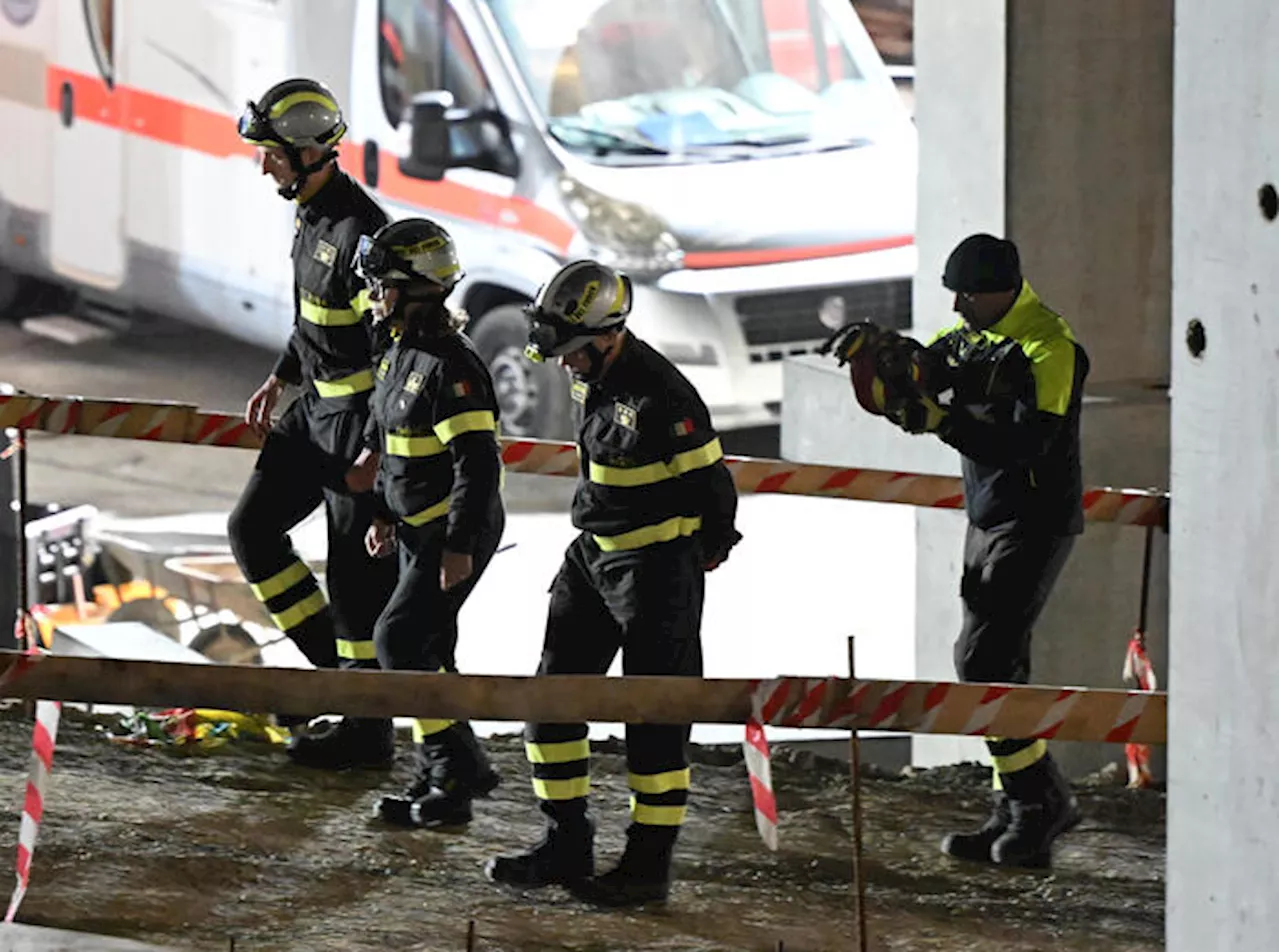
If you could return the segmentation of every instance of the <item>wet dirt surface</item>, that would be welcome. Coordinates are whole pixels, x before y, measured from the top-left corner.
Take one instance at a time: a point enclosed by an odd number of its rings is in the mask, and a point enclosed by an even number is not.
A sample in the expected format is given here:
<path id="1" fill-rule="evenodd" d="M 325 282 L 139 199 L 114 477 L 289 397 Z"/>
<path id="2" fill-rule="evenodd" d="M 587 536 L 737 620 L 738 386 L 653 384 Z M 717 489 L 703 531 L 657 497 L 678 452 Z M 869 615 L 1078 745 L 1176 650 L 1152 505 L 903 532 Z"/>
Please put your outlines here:
<path id="1" fill-rule="evenodd" d="M 853 949 L 848 765 L 781 748 L 773 752 L 781 818 L 780 851 L 769 854 L 755 832 L 744 765 L 735 748 L 696 749 L 693 800 L 677 857 L 677 882 L 666 908 L 619 913 L 592 910 L 558 889 L 512 893 L 485 881 L 481 866 L 489 856 L 534 842 L 541 833 L 518 737 L 495 738 L 486 743 L 505 781 L 491 799 L 477 802 L 475 819 L 463 833 L 400 832 L 366 818 L 373 798 L 409 779 L 409 744 L 403 741 L 396 771 L 328 774 L 292 767 L 279 749 L 237 743 L 208 754 L 114 745 L 84 712 L 64 711 L 30 888 L 18 918 L 25 923 L 125 937 L 182 950 L 464 950 L 469 920 L 475 920 L 475 949 L 509 952 L 640 950 L 812 950 Z M 1076 786 L 1086 818 L 1056 849 L 1054 874 L 1017 873 L 959 865 L 938 853 L 937 840 L 950 828 L 978 823 L 986 811 L 988 775 L 974 764 L 895 777 L 866 777 L 862 788 L 871 949 L 1150 951 L 1163 948 L 1164 795 L 1114 786 Z M 0 716 L 0 857 L 14 856 L 32 724 L 16 704 Z M 593 803 L 598 821 L 597 868 L 605 868 L 621 850 L 627 795 L 620 744 L 593 745 Z"/>

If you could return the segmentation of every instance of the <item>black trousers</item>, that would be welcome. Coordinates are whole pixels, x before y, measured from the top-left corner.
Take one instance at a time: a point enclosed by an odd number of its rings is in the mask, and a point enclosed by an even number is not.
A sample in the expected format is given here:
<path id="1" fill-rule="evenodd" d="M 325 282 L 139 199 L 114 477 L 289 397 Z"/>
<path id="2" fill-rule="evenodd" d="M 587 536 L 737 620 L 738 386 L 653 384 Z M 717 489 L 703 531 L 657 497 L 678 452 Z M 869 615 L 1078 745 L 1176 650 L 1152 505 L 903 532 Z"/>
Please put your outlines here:
<path id="1" fill-rule="evenodd" d="M 986 530 L 970 525 L 966 534 L 962 580 L 963 622 L 954 650 L 955 670 L 960 681 L 1026 683 L 1030 680 L 1032 630 L 1071 551 L 1075 537 L 1031 532 L 1015 524 Z M 1034 799 L 1043 785 L 1041 774 L 1045 774 L 1047 747 L 1043 740 L 988 737 L 986 741 L 995 769 L 993 781 L 1017 799 Z"/>
<path id="2" fill-rule="evenodd" d="M 699 546 L 693 539 L 682 539 L 627 552 L 602 553 L 591 537 L 583 533 L 569 547 L 553 584 L 539 674 L 605 674 L 621 649 L 624 675 L 702 675 L 700 630 L 705 582 Z M 673 836 L 684 819 L 690 784 L 687 751 L 690 725 L 628 724 L 625 730 L 633 828 Z M 587 724 L 533 724 L 526 726 L 526 748 L 532 767 L 534 788 L 544 811 L 554 819 L 585 811 L 589 786 L 589 755 Z"/>
<path id="3" fill-rule="evenodd" d="M 343 476 L 360 451 L 368 408 L 367 395 L 326 400 L 310 389 L 295 400 L 269 434 L 227 527 L 231 546 L 238 565 L 279 629 L 290 637 L 316 667 L 378 667 L 373 638 L 374 625 L 396 584 L 397 568 L 394 560 L 369 557 L 363 539 L 375 511 L 371 494 L 352 495 L 346 491 Z M 287 533 L 323 502 L 329 535 L 326 574 L 327 599 L 309 568 L 295 552 Z"/>
<path id="4" fill-rule="evenodd" d="M 378 663 L 384 669 L 456 672 L 455 650 L 458 638 L 458 614 L 496 552 L 505 526 L 505 515 L 501 502 L 495 499 L 487 532 L 481 537 L 473 556 L 473 572 L 468 579 L 446 592 L 440 586 L 441 557 L 445 547 L 446 518 L 416 528 L 400 522 L 396 528 L 399 579 L 394 591 L 378 619 L 373 631 Z M 419 719 L 414 726 L 414 738 L 418 742 L 445 729 L 454 721 Z"/>

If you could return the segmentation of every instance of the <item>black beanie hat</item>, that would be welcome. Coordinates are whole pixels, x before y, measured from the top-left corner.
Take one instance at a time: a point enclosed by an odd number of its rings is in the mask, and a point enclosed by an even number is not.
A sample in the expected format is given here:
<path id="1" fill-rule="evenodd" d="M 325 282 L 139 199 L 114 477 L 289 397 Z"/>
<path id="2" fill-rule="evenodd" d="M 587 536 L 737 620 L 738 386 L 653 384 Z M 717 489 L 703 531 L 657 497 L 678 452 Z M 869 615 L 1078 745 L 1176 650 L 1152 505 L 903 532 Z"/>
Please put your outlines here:
<path id="1" fill-rule="evenodd" d="M 1020 289 L 1022 281 L 1019 254 L 1013 242 L 979 232 L 966 238 L 958 244 L 947 259 L 943 275 L 943 285 L 952 292 L 969 293 L 999 292 Z"/>

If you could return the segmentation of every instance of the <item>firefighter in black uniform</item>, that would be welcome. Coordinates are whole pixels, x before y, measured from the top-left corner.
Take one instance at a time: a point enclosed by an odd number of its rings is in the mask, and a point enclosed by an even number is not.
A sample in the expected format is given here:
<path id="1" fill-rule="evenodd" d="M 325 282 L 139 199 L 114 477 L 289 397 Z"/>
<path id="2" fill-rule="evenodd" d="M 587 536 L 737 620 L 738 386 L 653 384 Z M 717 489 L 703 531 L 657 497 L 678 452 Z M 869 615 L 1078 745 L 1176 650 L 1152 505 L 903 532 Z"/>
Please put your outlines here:
<path id="1" fill-rule="evenodd" d="M 572 524 L 582 532 L 570 546 L 553 584 L 539 674 L 605 674 L 621 648 L 624 675 L 702 675 L 700 632 L 705 572 L 715 569 L 741 537 L 734 525 L 738 497 L 706 408 L 693 386 L 671 363 L 624 328 L 632 297 L 628 278 L 592 260 L 567 264 L 539 293 L 532 307 L 528 355 L 535 360 L 557 357 L 572 374 L 581 471 L 571 510 Z M 615 869 L 593 879 L 593 822 L 588 818 L 589 754 L 587 724 L 528 724 L 525 739 L 535 792 L 548 825 L 543 840 L 525 853 L 491 859 L 485 871 L 492 880 L 521 887 L 565 884 L 581 898 L 603 905 L 630 905 L 665 899 L 669 888 L 671 859 L 689 795 L 688 726 L 641 724 L 626 726 L 631 811 L 625 852 Z"/>
<path id="2" fill-rule="evenodd" d="M 374 378 L 375 343 L 362 284 L 351 269 L 359 236 L 374 233 L 388 221 L 384 211 L 337 165 L 335 147 L 347 130 L 338 104 L 326 86 L 308 79 L 290 79 L 271 87 L 258 102 L 249 103 L 239 122 L 239 137 L 257 148 L 262 171 L 275 179 L 281 197 L 297 202 L 293 247 L 295 326 L 287 345 L 266 381 L 248 401 L 245 421 L 266 439 L 255 468 L 229 521 L 230 545 L 241 570 L 277 625 L 316 667 L 377 667 L 372 635 L 375 622 L 396 583 L 395 562 L 372 558 L 365 550 L 364 535 L 373 513 L 372 493 L 350 493 L 344 477 L 361 450 Z M 389 766 L 395 752 L 390 720 L 347 718 L 325 731 L 297 732 L 288 749 L 294 762 L 314 767 Z M 326 594 L 291 544 L 287 532 L 323 502 L 327 518 Z M 272 413 L 287 384 L 303 390 L 273 426 Z"/>
<path id="3" fill-rule="evenodd" d="M 465 318 L 445 305 L 445 298 L 463 276 L 452 239 L 439 225 L 423 219 L 407 219 L 389 225 L 359 242 L 355 267 L 369 286 L 376 322 L 388 324 L 394 343 L 381 359 L 362 453 L 348 477 L 349 486 L 374 489 L 377 511 L 366 537 L 369 553 L 378 556 L 398 550 L 399 582 L 373 630 L 378 660 L 384 669 L 456 671 L 457 615 L 496 551 L 506 522 L 500 490 L 499 410 L 488 368 L 461 331 Z M 404 795 L 383 797 L 375 806 L 375 816 L 394 824 L 429 828 L 467 823 L 471 818 L 471 799 L 487 794 L 500 782 L 466 721 L 418 719 L 414 725 L 417 773 Z"/>
<path id="4" fill-rule="evenodd" d="M 977 233 L 963 240 L 947 258 L 943 278 L 962 320 L 936 337 L 922 356 L 933 385 L 888 406 L 886 416 L 910 433 L 932 433 L 961 452 L 967 521 L 962 580 L 963 624 L 954 651 L 957 675 L 962 681 L 1028 683 L 1031 631 L 1083 527 L 1080 416 L 1089 359 L 1064 319 L 1044 305 L 1021 273 L 1019 254 L 1013 242 Z M 1043 867 L 1050 865 L 1052 842 L 1081 819 L 1075 798 L 1042 739 L 988 738 L 986 743 L 993 762 L 994 811 L 984 825 L 972 833 L 952 833 L 943 840 L 942 850 L 953 857 L 1008 866 Z M 837 356 L 848 359 L 857 334 L 836 335 Z"/>

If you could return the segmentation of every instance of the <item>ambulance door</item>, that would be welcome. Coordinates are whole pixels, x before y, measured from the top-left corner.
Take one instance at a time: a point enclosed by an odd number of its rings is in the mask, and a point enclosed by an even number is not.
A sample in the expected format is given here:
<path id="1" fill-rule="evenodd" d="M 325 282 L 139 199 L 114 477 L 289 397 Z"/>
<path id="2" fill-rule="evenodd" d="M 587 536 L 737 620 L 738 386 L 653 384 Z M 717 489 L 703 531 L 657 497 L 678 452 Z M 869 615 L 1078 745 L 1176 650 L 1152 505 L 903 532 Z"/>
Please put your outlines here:
<path id="1" fill-rule="evenodd" d="M 51 231 L 51 264 L 55 271 L 75 281 L 107 289 L 119 287 L 124 280 L 126 261 L 123 220 L 123 94 L 118 87 L 123 43 L 118 28 L 121 21 L 120 0 L 86 0 L 59 4 L 50 93 L 59 116 L 53 137 L 53 192 Z"/>

